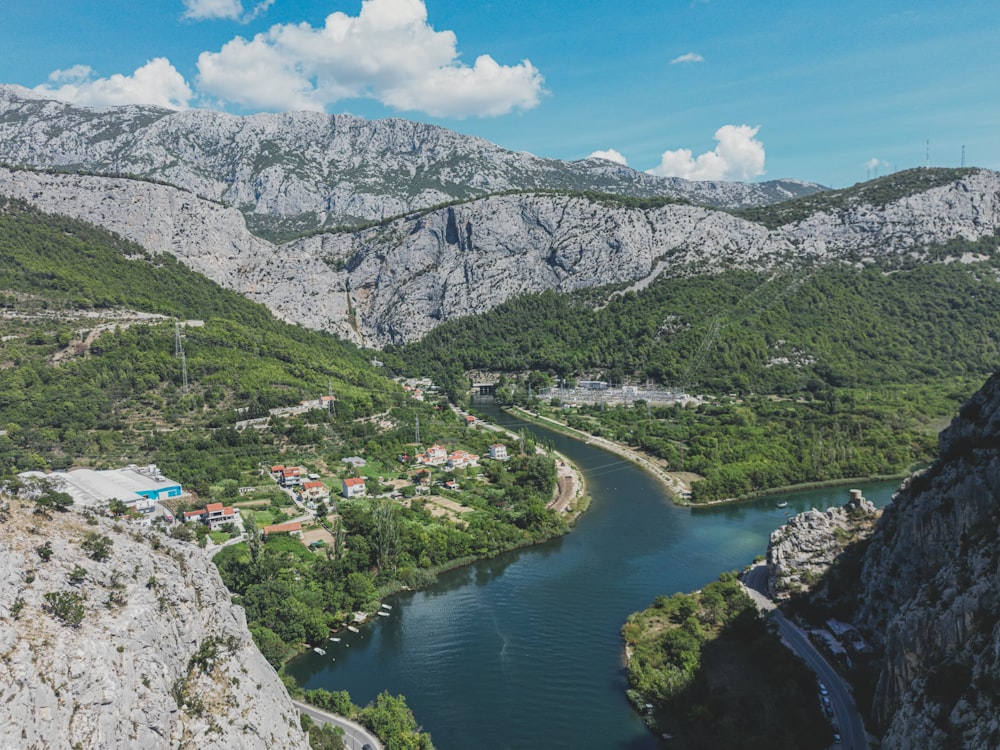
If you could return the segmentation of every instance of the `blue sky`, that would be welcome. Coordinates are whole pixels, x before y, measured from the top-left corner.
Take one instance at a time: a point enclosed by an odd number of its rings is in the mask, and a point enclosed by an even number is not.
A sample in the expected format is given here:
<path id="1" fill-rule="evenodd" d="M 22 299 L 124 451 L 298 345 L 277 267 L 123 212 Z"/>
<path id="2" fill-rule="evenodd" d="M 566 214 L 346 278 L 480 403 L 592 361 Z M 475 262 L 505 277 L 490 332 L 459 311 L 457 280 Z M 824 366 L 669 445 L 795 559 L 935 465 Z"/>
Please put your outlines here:
<path id="1" fill-rule="evenodd" d="M 641 170 L 696 179 L 760 180 L 790 177 L 841 187 L 898 169 L 924 165 L 930 141 L 930 166 L 959 166 L 964 145 L 967 165 L 1000 169 L 1000 4 L 996 0 L 910 1 L 714 0 L 556 1 L 351 0 L 6 0 L 0 32 L 0 80 L 92 107 L 134 102 L 181 108 L 206 107 L 236 113 L 309 109 L 374 118 L 401 116 L 480 136 L 508 148 L 571 161 L 599 153 Z"/>

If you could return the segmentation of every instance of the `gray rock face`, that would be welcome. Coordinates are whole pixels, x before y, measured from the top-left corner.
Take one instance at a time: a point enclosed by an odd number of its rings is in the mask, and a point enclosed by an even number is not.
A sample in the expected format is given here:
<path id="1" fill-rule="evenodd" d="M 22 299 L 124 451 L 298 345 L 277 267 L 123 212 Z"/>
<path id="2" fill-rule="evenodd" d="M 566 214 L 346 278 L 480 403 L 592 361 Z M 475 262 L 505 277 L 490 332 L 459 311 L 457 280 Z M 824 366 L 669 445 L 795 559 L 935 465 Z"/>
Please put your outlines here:
<path id="1" fill-rule="evenodd" d="M 214 750 L 308 748 L 297 713 L 278 677 L 251 641 L 242 610 L 231 605 L 229 594 L 206 553 L 194 546 L 102 520 L 92 527 L 76 512 L 54 514 L 50 521 L 33 514 L 17 500 L 2 499 L 5 519 L 0 525 L 0 687 L 0 748 L 91 748 L 114 749 L 195 747 Z M 83 618 L 77 628 L 62 622 L 51 611 L 44 594 L 56 592 L 82 596 Z M 113 545 L 105 561 L 92 560 L 79 545 L 88 531 L 109 537 Z M 84 582 L 73 585 L 68 574 L 78 566 L 87 571 Z M 46 562 L 35 549 L 48 541 L 52 555 Z"/>
<path id="2" fill-rule="evenodd" d="M 771 597 L 778 601 L 787 600 L 794 594 L 810 590 L 823 577 L 849 544 L 865 538 L 869 535 L 880 512 L 858 492 L 845 506 L 829 508 L 825 512 L 814 509 L 792 516 L 787 523 L 771 534 L 767 552 L 768 586 Z"/>
<path id="3" fill-rule="evenodd" d="M 885 512 L 872 537 L 859 587 L 863 604 L 856 622 L 861 632 L 882 649 L 883 657 L 872 711 L 885 731 L 883 748 L 990 748 L 1000 746 L 1000 567 L 1000 379 L 996 374 L 961 410 L 954 422 L 940 437 L 940 458 L 930 470 L 907 481 Z"/>
<path id="4" fill-rule="evenodd" d="M 506 150 L 479 138 L 396 118 L 368 122 L 358 117 L 305 112 L 238 117 L 205 110 L 177 112 L 150 107 L 130 106 L 96 110 L 43 99 L 25 88 L 0 85 L 0 163 L 37 167 L 72 167 L 113 174 L 131 174 L 158 179 L 211 199 L 222 200 L 255 216 L 294 220 L 300 230 L 382 218 L 448 201 L 503 191 L 530 189 L 592 190 L 627 195 L 674 197 L 724 207 L 758 206 L 821 190 L 820 186 L 788 179 L 756 184 L 704 182 L 659 178 L 599 159 L 567 162 Z"/>
<path id="5" fill-rule="evenodd" d="M 485 312 L 515 295 L 549 289 L 567 291 L 622 282 L 639 289 L 655 278 L 719 272 L 731 268 L 758 270 L 835 262 L 928 260 L 931 248 L 957 238 L 975 241 L 1000 230 L 1000 173 L 981 170 L 953 183 L 879 207 L 857 206 L 848 211 L 828 212 L 773 230 L 721 211 L 681 204 L 652 209 L 628 208 L 565 195 L 527 194 L 495 196 L 403 218 L 366 230 L 310 236 L 277 247 L 249 233 L 239 212 L 171 187 L 129 179 L 0 170 L 0 193 L 25 199 L 45 210 L 84 219 L 134 240 L 153 252 L 169 252 L 215 281 L 269 306 L 279 317 L 371 346 L 413 341 L 450 318 Z M 949 259 L 975 262 L 976 257 Z"/>

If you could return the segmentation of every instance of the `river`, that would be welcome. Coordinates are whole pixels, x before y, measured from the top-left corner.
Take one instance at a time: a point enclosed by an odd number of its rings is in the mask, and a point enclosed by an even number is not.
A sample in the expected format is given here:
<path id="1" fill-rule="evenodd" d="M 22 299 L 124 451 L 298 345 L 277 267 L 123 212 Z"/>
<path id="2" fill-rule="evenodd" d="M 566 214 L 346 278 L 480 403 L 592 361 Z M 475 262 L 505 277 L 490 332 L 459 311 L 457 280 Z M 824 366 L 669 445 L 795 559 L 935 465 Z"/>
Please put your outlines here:
<path id="1" fill-rule="evenodd" d="M 308 653 L 289 664 L 287 671 L 305 688 L 347 689 L 356 703 L 363 705 L 384 690 L 402 694 L 439 750 L 498 750 L 532 748 L 652 750 L 661 746 L 625 700 L 626 677 L 620 627 L 631 612 L 646 608 L 657 595 L 698 589 L 725 571 L 741 568 L 766 549 L 769 534 L 789 515 L 813 507 L 821 509 L 847 501 L 847 487 L 797 492 L 742 504 L 695 509 L 672 506 L 658 482 L 634 465 L 596 447 L 488 409 L 492 419 L 515 430 L 524 427 L 545 438 L 582 468 L 593 502 L 568 536 L 445 573 L 432 588 L 391 597 L 392 612 L 326 646 L 327 656 Z M 898 482 L 860 484 L 866 497 L 880 507 L 887 503 Z M 779 500 L 788 500 L 788 508 L 775 508 Z"/>

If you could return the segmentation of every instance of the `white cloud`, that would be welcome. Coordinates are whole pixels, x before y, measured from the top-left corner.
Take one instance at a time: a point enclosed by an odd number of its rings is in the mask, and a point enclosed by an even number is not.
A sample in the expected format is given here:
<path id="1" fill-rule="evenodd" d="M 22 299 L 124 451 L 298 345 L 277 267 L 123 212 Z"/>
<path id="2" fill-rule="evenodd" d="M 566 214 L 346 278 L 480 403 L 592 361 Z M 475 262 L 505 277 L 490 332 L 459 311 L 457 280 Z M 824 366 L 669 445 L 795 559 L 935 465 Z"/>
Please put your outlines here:
<path id="1" fill-rule="evenodd" d="M 603 159 L 627 166 L 627 159 L 619 151 L 612 149 L 602 151 L 601 150 L 591 153 L 587 158 L 589 159 L 594 158 Z"/>
<path id="2" fill-rule="evenodd" d="M 183 77 L 166 58 L 155 58 L 134 71 L 130 76 L 116 74 L 106 78 L 93 78 L 92 68 L 79 64 L 66 70 L 56 70 L 48 76 L 52 84 L 43 84 L 34 88 L 35 92 L 57 99 L 85 106 L 104 107 L 131 104 L 147 104 L 172 109 L 186 109 L 194 95 Z"/>
<path id="3" fill-rule="evenodd" d="M 869 170 L 875 170 L 881 168 L 885 168 L 889 166 L 888 162 L 878 158 L 873 157 L 864 164 L 865 168 Z"/>
<path id="4" fill-rule="evenodd" d="M 674 58 L 670 62 L 671 65 L 687 63 L 699 63 L 704 62 L 704 57 L 700 54 L 694 52 L 690 52 Z"/>
<path id="5" fill-rule="evenodd" d="M 236 20 L 240 18 L 243 12 L 241 0 L 182 0 L 185 10 L 181 18 L 197 20 L 214 19 L 227 19 Z"/>
<path id="6" fill-rule="evenodd" d="M 746 125 L 725 125 L 718 129 L 713 137 L 719 142 L 715 149 L 695 157 L 690 149 L 667 150 L 663 153 L 660 164 L 646 172 L 660 177 L 679 177 L 690 180 L 710 181 L 715 180 L 745 180 L 764 174 L 765 152 L 763 144 L 755 138 L 759 128 Z"/>
<path id="7" fill-rule="evenodd" d="M 182 0 L 185 10 L 182 15 L 183 19 L 198 20 L 226 19 L 239 21 L 243 23 L 249 22 L 263 13 L 273 4 L 274 0 L 263 0 L 257 3 L 252 10 L 245 14 L 241 0 Z"/>
<path id="8" fill-rule="evenodd" d="M 200 88 L 210 95 L 251 108 L 321 110 L 343 98 L 372 98 L 396 109 L 452 117 L 503 115 L 515 109 L 528 109 L 537 105 L 543 90 L 543 77 L 527 59 L 514 66 L 499 65 L 490 55 L 480 55 L 471 67 L 460 61 L 454 32 L 436 31 L 427 23 L 427 10 L 423 0 L 364 0 L 356 18 L 337 11 L 327 17 L 324 26 L 315 28 L 306 23 L 277 25 L 249 40 L 237 36 L 216 52 L 202 52 L 198 61 Z"/>

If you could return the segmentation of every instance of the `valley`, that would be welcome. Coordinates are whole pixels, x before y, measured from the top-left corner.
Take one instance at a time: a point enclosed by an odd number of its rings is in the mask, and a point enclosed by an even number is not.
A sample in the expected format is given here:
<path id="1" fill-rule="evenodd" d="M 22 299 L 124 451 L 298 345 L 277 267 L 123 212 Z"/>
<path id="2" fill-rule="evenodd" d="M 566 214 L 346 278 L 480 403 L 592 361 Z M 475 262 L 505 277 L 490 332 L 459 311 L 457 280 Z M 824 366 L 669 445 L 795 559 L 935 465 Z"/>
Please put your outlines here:
<path id="1" fill-rule="evenodd" d="M 511 667 L 529 651 L 501 634 L 499 605 L 516 610 L 535 589 L 557 584 L 564 565 L 597 566 L 561 606 L 574 622 L 586 611 L 602 624 L 586 634 L 570 622 L 550 645 L 575 670 L 581 653 L 600 654 L 601 671 L 540 681 L 538 672 L 519 676 L 555 692 L 600 681 L 621 667 L 619 631 L 629 614 L 662 596 L 701 587 L 763 553 L 764 536 L 787 519 L 769 499 L 732 502 L 799 487 L 783 500 L 799 511 L 815 496 L 801 487 L 912 476 L 863 545 L 809 572 L 804 598 L 788 606 L 838 611 L 876 647 L 874 658 L 852 676 L 871 732 L 888 747 L 994 741 L 990 624 L 997 620 L 989 583 L 996 557 L 991 488 L 995 380 L 983 384 L 1000 363 L 1000 174 L 986 169 L 905 169 L 843 190 L 796 182 L 696 183 L 655 177 L 600 160 L 555 163 L 403 120 L 369 121 L 317 114 L 239 116 L 133 107 L 94 111 L 46 100 L 12 87 L 0 87 L 0 473 L 5 487 L 5 531 L 26 525 L 39 544 L 6 537 L 1 614 L 14 634 L 36 622 L 71 641 L 125 628 L 154 588 L 124 583 L 91 563 L 91 575 L 109 590 L 108 604 L 67 593 L 82 608 L 58 609 L 45 596 L 62 586 L 90 522 L 80 509 L 51 511 L 17 475 L 155 463 L 193 493 L 173 514 L 245 502 L 241 529 L 133 528 L 131 520 L 93 515 L 125 556 L 125 540 L 165 551 L 155 555 L 173 581 L 182 557 L 219 584 L 211 599 L 222 613 L 185 641 L 193 583 L 182 584 L 169 603 L 178 630 L 173 657 L 156 684 L 158 712 L 190 714 L 169 727 L 133 713 L 134 730 L 115 725 L 113 746 L 125 746 L 134 733 L 201 738 L 209 730 L 197 694 L 225 677 L 236 697 L 242 689 L 224 669 L 211 669 L 213 643 L 228 654 L 249 648 L 286 713 L 287 694 L 379 728 L 388 748 L 481 745 L 444 717 L 447 690 L 470 685 L 444 670 L 459 637 L 432 606 L 413 606 L 415 633 L 429 642 L 398 649 L 407 605 L 388 615 L 385 600 L 430 603 L 454 590 L 459 605 L 476 609 L 470 640 L 491 645 L 471 668 L 488 668 L 497 686 L 514 691 Z M 590 446 L 577 468 L 549 450 L 563 436 L 518 431 L 501 439 L 465 411 L 512 419 L 470 399 L 470 372 L 494 372 L 500 402 L 589 440 L 620 446 L 673 478 L 680 508 L 635 467 L 627 489 L 613 483 L 627 464 Z M 384 634 L 397 659 L 417 672 L 441 668 L 435 692 L 445 703 L 385 693 L 366 633 Z M 353 657 L 363 674 L 287 659 L 382 610 L 361 634 Z M 328 502 L 307 512 L 265 476 L 267 467 L 292 465 L 324 485 Z M 593 717 L 618 700 L 612 743 L 626 736 L 640 746 L 654 742 L 615 684 L 615 699 L 599 691 L 587 698 Z M 677 402 L 573 400 L 574 385 L 622 392 L 645 383 L 692 397 Z M 554 504 L 560 473 L 579 471 L 602 498 L 569 529 L 587 498 Z M 93 699 L 76 672 L 33 707 L 38 715 Z M 290 730 L 273 745 L 339 746 L 330 731 L 282 720 Z M 8 642 L 8 659 L 24 667 L 15 682 L 40 685 L 47 666 L 27 663 L 27 633 Z M 306 544 L 277 530 L 259 538 L 256 528 L 316 523 Z M 699 599 L 690 632 L 722 632 Z M 87 745 L 103 730 L 87 723 L 62 728 Z M 337 674 L 352 673 L 362 707 L 340 690 Z M 269 743 L 258 727 L 231 722 L 224 729 Z M 115 651 L 129 672 L 145 641 Z M 620 539 L 636 539 L 638 553 L 623 570 Z M 548 613 L 534 609 L 526 625 L 546 633 Z M 915 566 L 906 555 L 920 548 L 938 567 Z M 220 616 L 233 640 L 211 640 Z M 637 695 L 658 691 L 652 681 L 636 680 Z M 42 570 L 45 556 L 59 552 L 57 568 Z M 561 718 L 557 740 L 577 735 Z M 596 535 L 586 528 L 621 511 Z M 119 609 L 122 589 L 138 609 Z M 502 695 L 483 700 L 484 707 L 507 705 Z"/>

